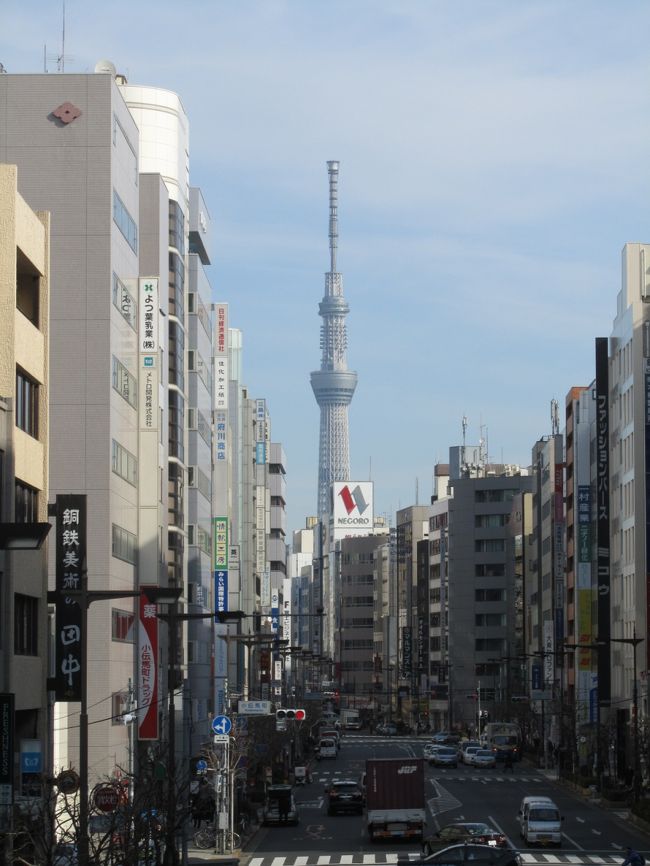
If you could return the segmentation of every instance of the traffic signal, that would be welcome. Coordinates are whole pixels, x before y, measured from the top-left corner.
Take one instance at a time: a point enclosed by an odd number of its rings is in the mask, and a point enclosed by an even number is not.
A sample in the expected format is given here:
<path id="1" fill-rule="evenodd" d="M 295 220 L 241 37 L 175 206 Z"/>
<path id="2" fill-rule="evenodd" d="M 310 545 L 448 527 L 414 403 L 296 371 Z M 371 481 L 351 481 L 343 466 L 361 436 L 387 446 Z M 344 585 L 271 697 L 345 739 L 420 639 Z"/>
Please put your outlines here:
<path id="1" fill-rule="evenodd" d="M 302 721 L 306 718 L 306 713 L 305 709 L 299 708 L 276 709 L 276 719 Z"/>

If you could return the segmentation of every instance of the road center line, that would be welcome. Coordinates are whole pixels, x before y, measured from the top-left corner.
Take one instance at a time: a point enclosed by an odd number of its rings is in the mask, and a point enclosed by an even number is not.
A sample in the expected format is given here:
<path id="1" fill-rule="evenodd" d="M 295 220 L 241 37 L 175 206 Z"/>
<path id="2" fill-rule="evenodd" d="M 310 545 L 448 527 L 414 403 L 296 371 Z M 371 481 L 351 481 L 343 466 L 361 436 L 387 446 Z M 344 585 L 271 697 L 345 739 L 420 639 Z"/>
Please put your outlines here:
<path id="1" fill-rule="evenodd" d="M 584 848 L 569 836 L 565 833 L 562 833 L 562 834 L 566 840 L 567 839 L 576 849 L 580 850 L 584 850 Z"/>
<path id="2" fill-rule="evenodd" d="M 495 827 L 506 839 L 510 847 L 514 849 L 516 847 L 508 836 L 498 823 L 492 816 L 488 816 L 488 819 L 492 822 Z"/>

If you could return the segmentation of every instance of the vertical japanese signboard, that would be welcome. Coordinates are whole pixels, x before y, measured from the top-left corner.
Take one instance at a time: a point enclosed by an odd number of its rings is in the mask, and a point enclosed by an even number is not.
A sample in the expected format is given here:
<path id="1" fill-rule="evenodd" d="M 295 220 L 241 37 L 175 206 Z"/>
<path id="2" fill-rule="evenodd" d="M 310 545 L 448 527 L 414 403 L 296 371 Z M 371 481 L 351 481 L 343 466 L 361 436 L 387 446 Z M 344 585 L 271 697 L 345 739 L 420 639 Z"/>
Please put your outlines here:
<path id="1" fill-rule="evenodd" d="M 213 519 L 213 549 L 215 593 L 215 612 L 226 612 L 228 608 L 228 517 L 218 517 Z"/>
<path id="2" fill-rule="evenodd" d="M 0 832 L 10 830 L 14 798 L 14 720 L 15 716 L 14 695 L 10 693 L 0 693 Z"/>
<path id="3" fill-rule="evenodd" d="M 409 625 L 402 627 L 402 676 L 406 678 L 410 677 L 412 670 L 412 629 Z"/>
<path id="4" fill-rule="evenodd" d="M 271 590 L 271 629 L 272 633 L 277 634 L 279 633 L 279 591 L 276 587 Z"/>
<path id="5" fill-rule="evenodd" d="M 609 413 L 608 338 L 596 338 L 596 489 L 597 565 L 598 617 L 598 640 L 607 643 L 610 637 L 610 497 L 609 474 Z M 610 701 L 611 695 L 611 682 L 608 652 L 599 651 L 598 685 L 598 701 L 602 704 Z"/>
<path id="6" fill-rule="evenodd" d="M 591 570 L 592 547 L 591 540 L 591 489 L 589 485 L 578 485 L 578 536 L 577 553 L 578 627 L 578 644 L 592 644 L 595 637 L 592 630 L 592 619 L 593 597 Z M 578 700 L 576 704 L 577 722 L 596 721 L 588 718 L 589 703 L 588 699 L 592 676 L 592 649 L 577 649 L 578 684 Z"/>
<path id="7" fill-rule="evenodd" d="M 83 671 L 81 646 L 82 610 L 79 603 L 66 595 L 66 591 L 78 591 L 82 589 L 82 581 L 86 567 L 86 547 L 87 525 L 85 495 L 56 495 L 56 589 L 57 593 L 56 610 L 55 653 L 56 662 L 55 685 L 56 701 L 81 701 Z"/>
<path id="8" fill-rule="evenodd" d="M 228 305 L 223 303 L 214 304 L 215 334 L 214 367 L 214 382 L 215 408 L 218 412 L 227 410 L 228 406 Z"/>
<path id="9" fill-rule="evenodd" d="M 646 358 L 644 371 L 645 399 L 645 497 L 645 524 L 646 574 L 646 623 L 650 623 L 650 359 Z M 650 640 L 646 640 L 645 648 L 646 662 L 646 670 L 650 670 Z"/>
<path id="10" fill-rule="evenodd" d="M 138 657 L 138 740 L 155 740 L 159 738 L 158 721 L 158 671 L 157 667 L 158 653 L 158 630 L 157 605 L 149 601 L 146 595 L 142 591 L 139 602 Z"/>

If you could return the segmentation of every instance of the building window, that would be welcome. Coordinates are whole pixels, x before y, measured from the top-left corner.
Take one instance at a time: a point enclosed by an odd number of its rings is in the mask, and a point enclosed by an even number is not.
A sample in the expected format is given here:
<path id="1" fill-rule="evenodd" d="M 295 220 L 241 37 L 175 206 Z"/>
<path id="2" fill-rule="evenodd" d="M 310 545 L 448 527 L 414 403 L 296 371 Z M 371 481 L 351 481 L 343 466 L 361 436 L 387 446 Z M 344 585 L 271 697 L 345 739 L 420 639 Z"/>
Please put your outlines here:
<path id="1" fill-rule="evenodd" d="M 479 627 L 500 627 L 506 625 L 506 613 L 492 614 L 486 614 L 482 613 L 480 614 L 475 614 L 475 625 Z"/>
<path id="2" fill-rule="evenodd" d="M 503 514 L 477 514 L 475 517 L 475 528 L 499 528 L 506 525 L 506 516 Z"/>
<path id="3" fill-rule="evenodd" d="M 112 556 L 133 564 L 137 563 L 137 540 L 136 536 L 127 530 L 113 523 L 112 528 Z"/>
<path id="4" fill-rule="evenodd" d="M 14 599 L 14 651 L 15 655 L 32 656 L 38 655 L 38 598 L 19 594 L 15 594 Z"/>
<path id="5" fill-rule="evenodd" d="M 135 330 L 137 326 L 137 305 L 136 301 L 128 289 L 115 273 L 113 275 L 113 282 L 112 297 L 114 305 L 128 324 Z"/>
<path id="6" fill-rule="evenodd" d="M 475 565 L 475 577 L 501 577 L 505 576 L 505 564 L 501 563 L 485 564 L 487 563 L 480 563 Z"/>
<path id="7" fill-rule="evenodd" d="M 112 640 L 121 642 L 134 643 L 134 631 L 135 615 L 131 612 L 116 609 L 112 609 Z"/>
<path id="8" fill-rule="evenodd" d="M 38 491 L 34 488 L 16 479 L 15 486 L 15 521 L 18 523 L 29 523 L 38 521 Z"/>
<path id="9" fill-rule="evenodd" d="M 475 602 L 498 602 L 505 601 L 506 597 L 506 593 L 504 589 L 493 588 L 489 589 L 479 589 L 475 590 Z"/>
<path id="10" fill-rule="evenodd" d="M 481 553 L 492 552 L 503 552 L 505 549 L 505 543 L 504 539 L 481 539 L 479 540 L 475 540 L 475 552 Z"/>
<path id="11" fill-rule="evenodd" d="M 501 638 L 475 638 L 475 651 L 487 651 L 500 652 L 504 651 L 505 640 Z"/>
<path id="12" fill-rule="evenodd" d="M 21 370 L 16 369 L 16 388 L 15 425 L 36 439 L 38 435 L 38 406 L 39 384 Z"/>
<path id="13" fill-rule="evenodd" d="M 137 253 L 138 249 L 138 231 L 137 226 L 126 207 L 115 190 L 113 192 L 113 220 L 134 252 Z"/>
<path id="14" fill-rule="evenodd" d="M 137 405 L 137 386 L 136 379 L 124 365 L 114 356 L 112 358 L 112 387 L 135 409 Z"/>
<path id="15" fill-rule="evenodd" d="M 136 487 L 137 481 L 137 461 L 136 457 L 113 438 L 112 443 L 112 471 L 129 483 Z"/>

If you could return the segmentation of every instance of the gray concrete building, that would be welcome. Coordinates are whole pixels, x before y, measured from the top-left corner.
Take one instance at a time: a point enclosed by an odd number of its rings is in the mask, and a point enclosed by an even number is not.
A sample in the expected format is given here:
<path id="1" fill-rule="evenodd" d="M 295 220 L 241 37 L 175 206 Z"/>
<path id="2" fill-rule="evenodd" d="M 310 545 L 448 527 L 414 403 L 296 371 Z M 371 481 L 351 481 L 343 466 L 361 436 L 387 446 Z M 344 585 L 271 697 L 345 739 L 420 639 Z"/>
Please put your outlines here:
<path id="1" fill-rule="evenodd" d="M 137 585 L 138 513 L 139 497 L 137 363 L 137 281 L 139 274 L 139 131 L 112 75 L 0 75 L 0 161 L 18 164 L 23 195 L 32 207 L 52 211 L 51 256 L 50 497 L 63 493 L 85 493 L 88 499 L 88 579 L 90 589 L 132 589 Z M 90 766 L 97 777 L 111 775 L 118 765 L 128 766 L 128 738 L 121 717 L 134 669 L 134 611 L 132 599 L 117 603 L 96 603 L 89 610 L 89 662 L 94 675 L 89 679 L 90 733 Z M 54 769 L 78 764 L 78 704 L 56 704 Z M 159 530 L 164 532 L 166 516 L 158 512 L 153 548 L 151 582 L 158 582 L 162 553 L 158 548 Z"/>
<path id="2" fill-rule="evenodd" d="M 513 557 L 508 541 L 508 528 L 514 498 L 531 487 L 531 479 L 520 472 L 517 467 L 478 464 L 476 469 L 461 468 L 461 477 L 449 477 L 449 496 L 432 503 L 429 527 L 430 559 L 430 628 L 429 651 L 433 681 L 448 687 L 430 703 L 431 726 L 456 726 L 476 731 L 478 724 L 478 689 L 481 696 L 481 708 L 489 712 L 495 707 L 498 695 L 498 680 L 503 657 L 515 654 L 517 629 L 516 599 L 519 592 Z"/>

